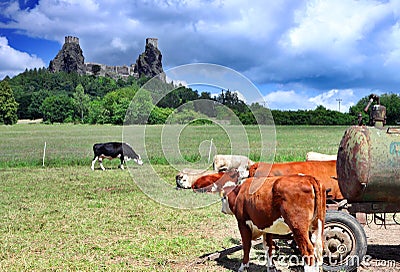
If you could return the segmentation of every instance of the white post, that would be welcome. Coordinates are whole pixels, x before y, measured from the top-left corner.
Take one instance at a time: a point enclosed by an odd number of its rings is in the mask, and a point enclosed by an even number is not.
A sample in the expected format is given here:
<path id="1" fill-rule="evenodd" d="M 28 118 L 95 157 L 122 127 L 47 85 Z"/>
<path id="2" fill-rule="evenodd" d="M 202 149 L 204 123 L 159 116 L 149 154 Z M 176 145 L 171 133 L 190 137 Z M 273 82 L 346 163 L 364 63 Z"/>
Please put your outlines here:
<path id="1" fill-rule="evenodd" d="M 212 138 L 210 142 L 210 146 L 208 160 L 208 164 L 210 162 L 211 150 L 212 150 L 213 138 Z"/>
<path id="2" fill-rule="evenodd" d="M 45 158 L 46 148 L 46 141 L 44 144 L 43 158 L 42 161 L 42 166 L 44 167 Z"/>

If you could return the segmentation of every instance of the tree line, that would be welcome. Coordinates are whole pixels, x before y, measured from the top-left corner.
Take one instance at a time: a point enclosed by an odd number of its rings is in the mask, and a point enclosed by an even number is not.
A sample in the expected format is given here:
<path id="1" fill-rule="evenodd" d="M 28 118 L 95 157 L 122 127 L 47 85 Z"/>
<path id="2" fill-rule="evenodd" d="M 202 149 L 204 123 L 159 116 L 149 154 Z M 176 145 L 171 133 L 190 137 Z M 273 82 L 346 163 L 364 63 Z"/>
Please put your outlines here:
<path id="1" fill-rule="evenodd" d="M 13 124 L 19 119 L 33 119 L 42 118 L 45 123 L 62 123 L 67 122 L 97 124 L 112 124 L 121 125 L 129 118 L 130 122 L 140 124 L 187 123 L 211 123 L 213 118 L 228 120 L 232 123 L 239 123 L 247 125 L 261 124 L 292 125 L 351 125 L 356 123 L 357 117 L 368 102 L 368 97 L 363 98 L 346 113 L 330 110 L 320 106 L 313 110 L 300 110 L 294 111 L 270 110 L 257 103 L 249 105 L 240 99 L 235 91 L 223 90 L 216 97 L 207 92 L 201 92 L 179 85 L 157 81 L 148 82 L 149 78 L 142 78 L 138 79 L 131 77 L 116 80 L 108 77 L 100 77 L 61 72 L 51 73 L 45 68 L 28 70 L 12 78 L 7 77 L 0 82 L 0 123 Z M 392 125 L 400 123 L 400 97 L 396 94 L 382 94 L 380 101 L 387 109 L 387 124 Z M 152 91 L 141 88 L 149 86 Z M 363 112 L 364 120 L 368 119 L 367 115 Z M 131 103 L 134 96 L 136 103 Z"/>

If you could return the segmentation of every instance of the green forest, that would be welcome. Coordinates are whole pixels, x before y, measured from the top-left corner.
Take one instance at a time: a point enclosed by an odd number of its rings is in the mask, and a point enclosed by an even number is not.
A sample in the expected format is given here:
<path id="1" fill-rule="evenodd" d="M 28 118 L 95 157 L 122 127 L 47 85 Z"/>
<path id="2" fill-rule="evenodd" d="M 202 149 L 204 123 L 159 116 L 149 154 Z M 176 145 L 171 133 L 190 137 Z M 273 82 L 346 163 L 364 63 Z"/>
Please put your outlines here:
<path id="1" fill-rule="evenodd" d="M 294 111 L 270 110 L 257 103 L 249 105 L 239 99 L 235 91 L 241 90 L 222 90 L 218 96 L 212 98 L 209 92 L 201 92 L 179 85 L 157 81 L 148 84 L 148 78 L 137 79 L 133 77 L 117 80 L 107 77 L 83 75 L 62 72 L 52 73 L 45 68 L 28 70 L 12 78 L 7 77 L 0 82 L 0 123 L 7 124 L 14 124 L 19 119 L 36 119 L 43 118 L 44 123 L 67 123 L 110 124 L 122 125 L 129 115 L 131 123 L 144 124 L 185 123 L 192 122 L 196 124 L 211 123 L 213 118 L 218 119 L 227 119 L 231 118 L 232 122 L 239 122 L 245 125 L 266 124 L 271 124 L 271 114 L 276 125 L 348 125 L 355 124 L 358 116 L 368 102 L 368 97 L 363 98 L 346 113 L 330 110 L 320 106 L 313 110 L 300 110 Z M 397 94 L 389 93 L 380 96 L 381 104 L 387 107 L 387 124 L 394 125 L 400 123 L 400 98 Z M 134 107 L 129 107 L 132 100 L 137 93 L 136 101 L 141 101 Z M 151 85 L 151 91 L 146 91 L 147 85 Z M 368 115 L 363 113 L 364 120 L 368 120 Z M 223 110 L 227 108 L 231 111 Z"/>

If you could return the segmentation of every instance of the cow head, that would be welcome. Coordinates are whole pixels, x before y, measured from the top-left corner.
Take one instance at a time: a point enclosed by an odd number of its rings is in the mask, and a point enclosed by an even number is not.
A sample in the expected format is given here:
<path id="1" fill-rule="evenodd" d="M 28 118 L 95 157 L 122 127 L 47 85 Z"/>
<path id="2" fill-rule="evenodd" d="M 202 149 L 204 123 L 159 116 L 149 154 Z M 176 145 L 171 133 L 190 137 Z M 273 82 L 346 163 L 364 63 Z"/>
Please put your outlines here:
<path id="1" fill-rule="evenodd" d="M 191 185 L 189 181 L 188 175 L 183 173 L 178 173 L 180 174 L 176 175 L 176 183 L 178 188 L 182 188 L 187 189 L 191 188 Z"/>
<path id="2" fill-rule="evenodd" d="M 124 157 L 124 161 L 126 161 L 126 162 L 131 160 L 132 158 L 133 160 L 133 161 L 139 165 L 143 165 L 143 161 L 141 159 L 140 155 L 138 155 L 135 157 L 133 157 L 133 158 L 126 155 Z"/>
<path id="3" fill-rule="evenodd" d="M 235 185 L 238 183 L 240 175 L 238 170 L 235 168 L 234 167 L 233 169 L 226 171 L 222 177 L 216 182 L 213 185 L 211 191 L 213 193 L 221 191 L 223 187 L 227 184 L 228 184 L 228 187 L 234 185 Z"/>
<path id="4" fill-rule="evenodd" d="M 223 187 L 220 193 L 221 198 L 222 206 L 221 212 L 225 214 L 234 215 L 234 214 L 231 209 L 230 206 L 229 196 L 234 197 L 236 196 L 230 193 L 236 188 L 236 184 L 233 182 L 227 182 Z"/>
<path id="5" fill-rule="evenodd" d="M 123 152 L 124 160 L 127 161 L 131 161 L 129 160 L 133 159 L 133 161 L 139 165 L 143 165 L 143 161 L 141 159 L 140 155 L 136 153 L 130 145 L 126 143 L 123 143 L 122 148 L 123 148 Z"/>
<path id="6" fill-rule="evenodd" d="M 141 160 L 141 156 L 139 155 L 136 156 L 138 157 L 133 158 L 133 161 L 139 165 L 143 165 L 143 161 Z"/>

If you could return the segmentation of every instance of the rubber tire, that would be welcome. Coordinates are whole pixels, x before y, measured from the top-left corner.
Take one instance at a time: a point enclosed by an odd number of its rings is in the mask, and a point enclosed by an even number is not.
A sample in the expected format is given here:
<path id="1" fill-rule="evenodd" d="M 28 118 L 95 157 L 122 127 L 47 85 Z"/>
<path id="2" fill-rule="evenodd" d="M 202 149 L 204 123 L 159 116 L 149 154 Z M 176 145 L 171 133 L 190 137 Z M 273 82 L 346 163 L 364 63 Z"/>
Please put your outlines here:
<path id="1" fill-rule="evenodd" d="M 331 210 L 327 210 L 325 221 L 325 226 L 324 233 L 328 231 L 327 227 L 334 225 L 339 228 L 343 229 L 348 232 L 351 232 L 353 239 L 351 239 L 352 246 L 351 255 L 349 256 L 357 256 L 359 261 L 358 265 L 363 261 L 367 251 L 367 240 L 366 235 L 363 228 L 360 224 L 354 217 L 349 214 L 345 212 Z M 357 269 L 357 263 L 353 263 L 349 262 L 338 264 L 330 265 L 324 262 L 326 261 L 324 258 L 323 269 L 325 271 L 333 272 L 340 271 L 353 271 Z M 327 243 L 325 236 L 324 238 L 325 243 Z M 327 254 L 324 252 L 324 256 Z"/>

